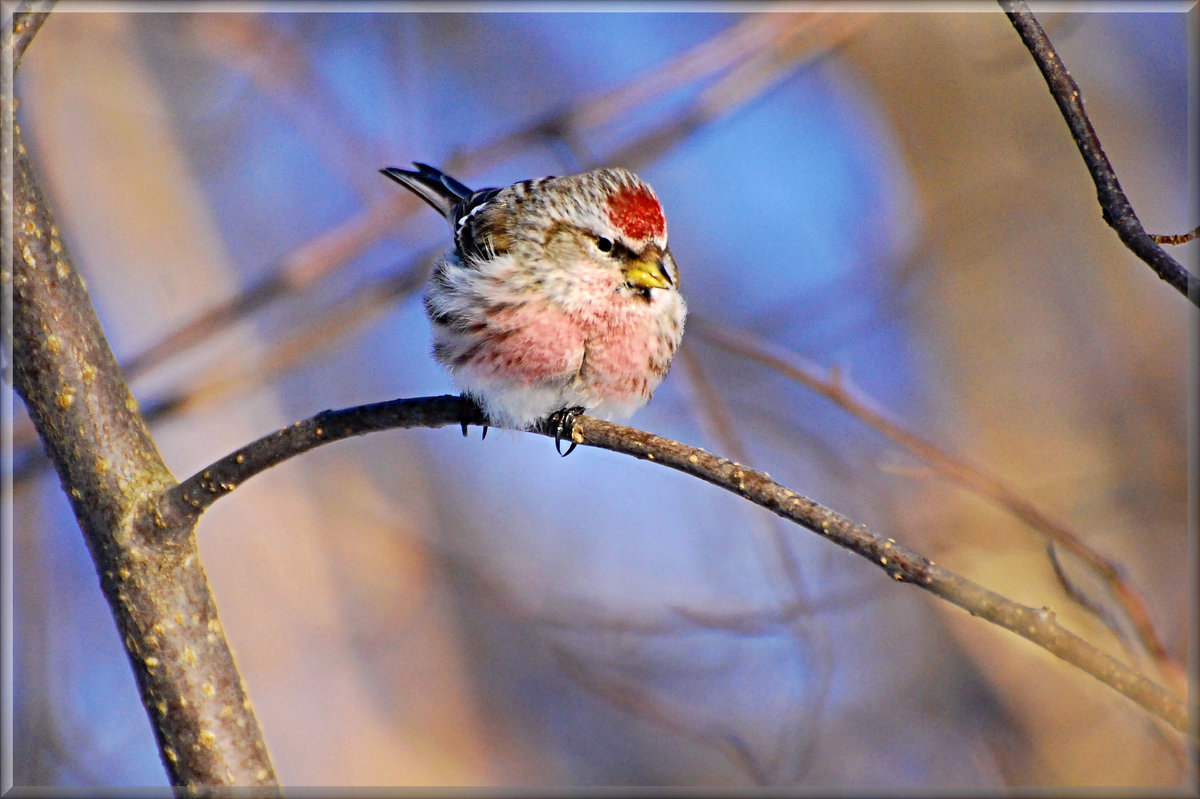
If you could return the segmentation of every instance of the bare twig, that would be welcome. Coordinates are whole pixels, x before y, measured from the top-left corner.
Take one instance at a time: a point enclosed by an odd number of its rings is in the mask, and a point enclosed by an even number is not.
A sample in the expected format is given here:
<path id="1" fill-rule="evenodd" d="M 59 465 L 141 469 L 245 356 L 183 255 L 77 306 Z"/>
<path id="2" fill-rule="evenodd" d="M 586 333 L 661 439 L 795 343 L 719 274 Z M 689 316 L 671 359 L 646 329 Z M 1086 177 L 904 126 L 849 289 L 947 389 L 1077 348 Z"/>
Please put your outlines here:
<path id="1" fill-rule="evenodd" d="M 81 280 L 37 184 L 13 116 L 13 104 L 4 103 L 5 161 L 13 164 L 13 229 L 4 241 L 6 266 L 2 271 L 3 288 L 13 295 L 11 339 L 13 386 L 26 405 L 75 512 L 128 655 L 171 783 L 186 786 L 231 785 L 274 786 L 276 778 L 253 709 L 232 658 L 198 552 L 192 523 L 168 524 L 154 514 L 153 496 L 174 483 L 126 385 Z"/>
<path id="2" fill-rule="evenodd" d="M 954 455 L 907 429 L 894 420 L 871 399 L 854 390 L 836 370 L 825 370 L 744 331 L 736 331 L 702 318 L 691 318 L 689 322 L 689 333 L 722 348 L 759 362 L 825 397 L 922 459 L 947 479 L 995 503 L 1036 531 L 1082 560 L 1102 580 L 1133 626 L 1140 643 L 1175 686 L 1187 685 L 1184 673 L 1167 652 L 1150 619 L 1147 603 L 1141 592 L 1129 582 L 1121 566 L 1093 549 L 1069 528 L 1030 502 L 1004 480 Z"/>
<path id="3" fill-rule="evenodd" d="M 267 15 L 243 14 L 197 14 L 190 19 L 195 40 L 201 49 L 208 50 L 225 69 L 241 69 L 262 96 L 284 115 L 298 133 L 306 137 L 318 151 L 323 168 L 332 169 L 363 198 L 379 196 L 389 188 L 381 185 L 376 170 L 362 168 L 362 162 L 379 156 L 383 146 L 366 138 L 357 130 L 341 123 L 350 112 L 343 105 L 326 72 L 315 69 L 304 44 L 285 26 L 280 26 Z"/>
<path id="4" fill-rule="evenodd" d="M 1189 232 L 1182 234 L 1167 234 L 1163 235 L 1157 234 L 1152 234 L 1151 237 L 1156 242 L 1160 244 L 1171 245 L 1179 245 L 1187 243 L 1195 239 L 1200 236 L 1200 225 Z"/>
<path id="5" fill-rule="evenodd" d="M 216 500 L 231 492 L 247 479 L 290 458 L 324 444 L 377 430 L 416 427 L 437 427 L 454 424 L 484 424 L 483 414 L 474 403 L 466 399 L 447 395 L 439 397 L 396 400 L 338 410 L 328 410 L 250 443 L 165 492 L 160 499 L 159 515 L 173 523 L 195 520 Z"/>
<path id="6" fill-rule="evenodd" d="M 831 614 L 860 611 L 863 606 L 884 599 L 884 592 L 855 587 L 827 592 L 817 599 L 805 602 L 794 600 L 769 609 L 755 608 L 744 610 L 704 610 L 694 607 L 671 605 L 660 607 L 650 614 L 633 613 L 627 608 L 593 607 L 584 601 L 556 602 L 546 607 L 533 607 L 486 568 L 481 568 L 449 547 L 435 545 L 433 549 L 440 567 L 471 588 L 492 613 L 530 620 L 543 628 L 573 632 L 617 633 L 651 637 L 687 636 L 701 630 L 716 630 L 735 636 L 751 637 L 787 631 L 818 614 Z"/>
<path id="7" fill-rule="evenodd" d="M 1181 731 L 1186 731 L 1187 711 L 1185 703 L 1156 684 L 1058 625 L 1051 610 L 1027 608 L 956 575 L 890 539 L 883 538 L 845 517 L 770 480 L 768 475 L 683 444 L 609 422 L 582 417 L 576 424 L 572 440 L 658 462 L 724 488 L 832 540 L 884 569 L 894 580 L 913 583 L 970 612 L 1026 638 L 1104 682 Z"/>
<path id="8" fill-rule="evenodd" d="M 364 214 L 323 233 L 286 257 L 241 295 L 206 311 L 123 364 L 126 374 L 131 380 L 181 352 L 199 344 L 239 320 L 264 307 L 312 287 L 348 263 L 352 257 L 396 227 L 397 223 L 425 206 L 407 193 L 395 193 L 388 202 L 371 204 Z M 714 54 L 728 59 L 746 57 L 765 34 L 760 31 L 768 22 L 747 20 L 694 49 L 706 59 L 683 56 L 615 90 L 604 93 L 575 107 L 533 122 L 518 131 L 500 137 L 446 163 L 447 169 L 471 171 L 486 167 L 536 141 L 567 131 L 579 131 L 577 124 L 601 124 L 614 114 L 629 110 L 629 97 L 645 102 L 683 81 L 702 78 L 729 61 L 710 63 Z M 741 47 L 715 47 L 719 43 L 743 41 Z M 694 65 L 694 60 L 703 64 L 703 68 Z"/>
<path id="9" fill-rule="evenodd" d="M 1098 199 L 1105 220 L 1116 232 L 1125 246 L 1152 268 L 1158 276 L 1200 307 L 1200 278 L 1190 273 L 1161 247 L 1154 237 L 1147 233 L 1122 189 L 1085 110 L 1080 90 L 1040 25 L 1023 0 L 998 0 L 1041 71 L 1073 137 L 1096 186 Z"/>
<path id="10" fill-rule="evenodd" d="M 1097 678 L 1181 732 L 1187 729 L 1187 704 L 1157 684 L 1060 626 L 1051 610 L 1026 607 L 979 586 L 929 560 L 889 538 L 883 538 L 842 515 L 771 480 L 768 475 L 694 447 L 619 424 L 580 415 L 574 422 L 571 438 L 575 443 L 603 448 L 661 464 L 723 488 L 823 536 L 880 567 L 894 580 L 913 584 L 1025 638 Z M 321 413 L 262 438 L 222 458 L 161 495 L 157 510 L 171 524 L 192 523 L 208 506 L 263 470 L 324 444 L 378 430 L 484 423 L 483 415 L 475 403 L 462 397 L 441 396 L 398 400 Z M 554 432 L 546 425 L 534 432 L 549 436 Z"/>
<path id="11" fill-rule="evenodd" d="M 693 413 L 706 423 L 712 437 L 722 449 L 738 460 L 749 460 L 748 450 L 729 409 L 705 373 L 701 360 L 693 347 L 685 344 L 678 353 L 679 364 L 699 398 Z M 784 604 L 805 603 L 807 594 L 802 575 L 802 570 L 791 540 L 781 526 L 768 518 L 757 515 L 751 524 L 763 533 L 754 540 L 769 544 L 769 550 L 759 549 L 758 556 L 765 574 L 778 574 L 782 582 L 787 584 L 791 596 L 783 599 Z"/>
<path id="12" fill-rule="evenodd" d="M 127 651 L 171 782 L 177 785 L 272 785 L 276 779 L 253 710 L 231 656 L 198 553 L 192 524 L 168 524 L 155 517 L 149 498 L 174 483 L 121 376 L 86 293 L 34 180 L 17 133 L 15 183 L 16 238 L 12 261 L 14 386 L 24 400 L 73 505 Z"/>

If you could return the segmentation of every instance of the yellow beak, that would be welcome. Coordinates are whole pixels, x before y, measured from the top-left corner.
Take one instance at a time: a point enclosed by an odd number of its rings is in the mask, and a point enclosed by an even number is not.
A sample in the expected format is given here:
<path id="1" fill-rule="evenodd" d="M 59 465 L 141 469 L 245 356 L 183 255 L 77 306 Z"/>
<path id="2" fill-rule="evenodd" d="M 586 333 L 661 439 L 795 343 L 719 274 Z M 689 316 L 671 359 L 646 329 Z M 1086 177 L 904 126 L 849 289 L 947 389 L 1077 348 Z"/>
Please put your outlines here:
<path id="1" fill-rule="evenodd" d="M 655 254 L 646 254 L 640 259 L 631 261 L 625 266 L 624 273 L 626 283 L 641 289 L 659 288 L 664 289 L 672 286 L 672 281 L 662 258 Z"/>

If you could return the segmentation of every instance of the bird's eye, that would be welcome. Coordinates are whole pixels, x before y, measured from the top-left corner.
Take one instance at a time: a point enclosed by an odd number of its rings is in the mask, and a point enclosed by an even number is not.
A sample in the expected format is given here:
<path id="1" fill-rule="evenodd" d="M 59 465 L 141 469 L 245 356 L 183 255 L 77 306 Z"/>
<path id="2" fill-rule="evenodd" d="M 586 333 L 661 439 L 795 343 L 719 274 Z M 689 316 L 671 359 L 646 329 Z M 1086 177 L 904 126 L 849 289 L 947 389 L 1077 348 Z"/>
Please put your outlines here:
<path id="1" fill-rule="evenodd" d="M 597 237 L 596 242 L 597 247 L 601 252 L 610 253 L 613 249 L 613 243 L 610 239 L 603 237 Z"/>

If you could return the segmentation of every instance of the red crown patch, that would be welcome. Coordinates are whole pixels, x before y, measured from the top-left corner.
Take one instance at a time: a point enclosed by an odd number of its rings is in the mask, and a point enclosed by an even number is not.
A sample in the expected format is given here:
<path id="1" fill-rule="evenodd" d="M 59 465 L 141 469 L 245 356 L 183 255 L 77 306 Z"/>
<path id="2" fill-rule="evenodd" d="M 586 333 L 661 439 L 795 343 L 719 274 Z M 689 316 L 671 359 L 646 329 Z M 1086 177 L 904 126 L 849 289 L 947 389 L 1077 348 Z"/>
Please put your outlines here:
<path id="1" fill-rule="evenodd" d="M 630 238 L 636 240 L 645 239 L 655 235 L 662 235 L 665 231 L 665 221 L 660 204 L 649 190 L 639 185 L 622 190 L 611 198 L 607 207 L 608 216 L 615 226 Z"/>

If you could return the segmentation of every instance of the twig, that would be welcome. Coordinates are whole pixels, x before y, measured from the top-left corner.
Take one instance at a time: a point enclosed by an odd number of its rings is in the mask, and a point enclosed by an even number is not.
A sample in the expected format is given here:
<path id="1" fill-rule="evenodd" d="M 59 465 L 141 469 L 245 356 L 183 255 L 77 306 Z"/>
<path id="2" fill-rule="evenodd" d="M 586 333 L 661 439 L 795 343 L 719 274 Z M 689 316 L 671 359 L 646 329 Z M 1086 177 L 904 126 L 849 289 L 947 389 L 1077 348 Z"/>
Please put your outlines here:
<path id="1" fill-rule="evenodd" d="M 883 538 L 845 517 L 770 480 L 768 475 L 683 444 L 609 422 L 583 417 L 575 424 L 574 441 L 655 461 L 724 488 L 830 539 L 883 568 L 894 580 L 913 583 L 967 610 L 1026 638 L 1093 675 L 1181 731 L 1186 731 L 1187 715 L 1185 703 L 1144 677 L 1058 625 L 1051 610 L 1025 607 L 974 584 L 890 539 Z"/>
<path id="2" fill-rule="evenodd" d="M 334 171 L 363 198 L 382 196 L 391 189 L 380 182 L 377 170 L 362 168 L 364 161 L 379 160 L 384 149 L 380 140 L 372 141 L 341 121 L 353 112 L 345 108 L 327 73 L 317 69 L 295 34 L 266 15 L 244 14 L 197 14 L 192 19 L 195 41 L 226 68 L 242 70 L 265 100 L 271 103 L 317 150 L 322 167 Z"/>
<path id="3" fill-rule="evenodd" d="M 797 624 L 809 620 L 817 614 L 831 614 L 861 611 L 861 606 L 881 601 L 882 592 L 855 587 L 830 591 L 813 601 L 791 600 L 774 608 L 704 610 L 687 606 L 669 605 L 658 608 L 651 614 L 631 613 L 628 608 L 617 611 L 609 607 L 594 608 L 590 603 L 578 601 L 556 602 L 547 607 L 533 607 L 485 568 L 481 568 L 452 549 L 434 544 L 433 550 L 440 568 L 471 587 L 490 611 L 502 615 L 529 619 L 540 627 L 571 632 L 614 633 L 650 637 L 688 636 L 699 630 L 715 630 L 734 636 L 754 637 L 794 630 Z"/>
<path id="4" fill-rule="evenodd" d="M 407 192 L 394 194 L 388 202 L 371 204 L 363 217 L 353 219 L 323 233 L 282 260 L 262 278 L 241 295 L 208 310 L 123 364 L 128 379 L 132 379 L 183 351 L 198 344 L 260 308 L 306 290 L 348 263 L 351 258 L 424 206 Z M 517 132 L 502 136 L 448 162 L 447 169 L 473 171 L 498 161 L 530 143 L 562 130 L 576 130 L 575 118 L 587 124 L 601 124 L 611 114 L 629 110 L 628 96 L 623 104 L 613 99 L 625 95 L 613 90 L 548 118 L 536 120 Z M 687 54 L 619 88 L 643 102 L 672 87 L 675 81 L 704 78 L 721 65 L 720 59 L 698 70 Z M 746 21 L 696 47 L 695 52 L 708 54 L 716 43 L 746 38 L 754 44 L 763 34 L 748 35 L 766 23 Z M 752 48 L 724 46 L 716 52 L 726 58 L 740 58 Z M 662 74 L 672 77 L 664 85 Z M 682 60 L 687 69 L 676 66 Z"/>
<path id="5" fill-rule="evenodd" d="M 1026 607 L 979 586 L 929 560 L 889 538 L 883 538 L 842 515 L 771 480 L 768 475 L 694 447 L 619 424 L 580 415 L 574 422 L 571 438 L 576 442 L 652 461 L 703 480 L 742 497 L 831 540 L 883 569 L 894 580 L 913 584 L 1025 638 L 1097 678 L 1181 732 L 1187 731 L 1187 704 L 1157 684 L 1060 626 L 1051 610 Z M 162 518 L 176 524 L 195 521 L 212 503 L 261 471 L 324 444 L 378 430 L 484 423 L 481 411 L 471 400 L 453 396 L 395 400 L 322 413 L 262 438 L 221 459 L 161 495 L 158 506 Z M 533 432 L 552 437 L 553 431 L 545 426 Z"/>
<path id="6" fill-rule="evenodd" d="M 247 479 L 290 458 L 324 444 L 378 430 L 417 427 L 434 427 L 463 424 L 483 425 L 483 414 L 474 403 L 464 398 L 446 395 L 439 397 L 395 400 L 338 410 L 328 410 L 263 437 L 239 449 L 165 492 L 159 501 L 159 515 L 170 523 L 194 521 L 219 498 L 231 492 Z"/>
<path id="7" fill-rule="evenodd" d="M 693 414 L 702 420 L 709 429 L 709 435 L 721 448 L 739 460 L 750 460 L 746 445 L 735 424 L 731 412 L 705 373 L 701 360 L 693 347 L 685 343 L 677 355 L 680 367 L 698 396 Z M 804 603 L 808 601 L 800 564 L 791 541 L 782 526 L 768 518 L 757 514 L 751 522 L 763 535 L 755 537 L 755 543 L 762 541 L 769 544 L 770 550 L 757 549 L 757 554 L 765 575 L 777 574 L 788 587 L 791 596 L 782 598 L 783 604 Z"/>
<path id="8" fill-rule="evenodd" d="M 1200 236 L 1200 225 L 1189 232 L 1182 234 L 1167 234 L 1163 235 L 1157 234 L 1152 234 L 1151 238 L 1159 244 L 1172 245 L 1179 245 L 1187 243 L 1195 239 Z"/>
<path id="9" fill-rule="evenodd" d="M 152 497 L 174 483 L 124 381 L 83 284 L 33 174 L 10 103 L 4 103 L 5 140 L 3 158 L 13 164 L 13 238 L 5 237 L 6 268 L 0 271 L 4 290 L 12 290 L 12 379 L 31 416 L 75 512 L 131 664 L 170 782 L 183 786 L 231 785 L 274 787 L 276 779 L 259 726 L 221 626 L 190 523 L 170 525 L 153 515 Z"/>
<path id="10" fill-rule="evenodd" d="M 1042 28 L 1023 0 L 998 0 L 1044 77 L 1096 185 L 1097 197 L 1107 224 L 1114 229 L 1125 246 L 1152 268 L 1159 277 L 1170 284 L 1196 305 L 1200 307 L 1200 279 L 1190 273 L 1161 247 L 1154 237 L 1146 232 L 1124 192 L 1085 111 L 1080 89 L 1061 60 Z"/>
<path id="11" fill-rule="evenodd" d="M 30 413 L 71 500 L 132 665 L 172 785 L 273 785 L 275 777 L 256 719 L 228 647 L 197 549 L 192 524 L 166 524 L 156 519 L 146 498 L 174 483 L 123 380 L 83 286 L 34 181 L 17 134 L 15 146 L 16 245 L 13 260 L 13 314 L 14 384 Z"/>
<path id="12" fill-rule="evenodd" d="M 322 233 L 289 253 L 262 277 L 241 293 L 200 313 L 193 319 L 128 360 L 123 366 L 127 379 L 132 380 L 173 357 L 205 341 L 258 310 L 288 297 L 298 295 L 314 286 L 374 243 L 383 235 L 394 228 L 398 219 L 396 208 L 406 208 L 405 214 L 415 211 L 420 201 L 415 198 L 397 195 L 395 202 L 371 205 L 365 213 Z"/>

